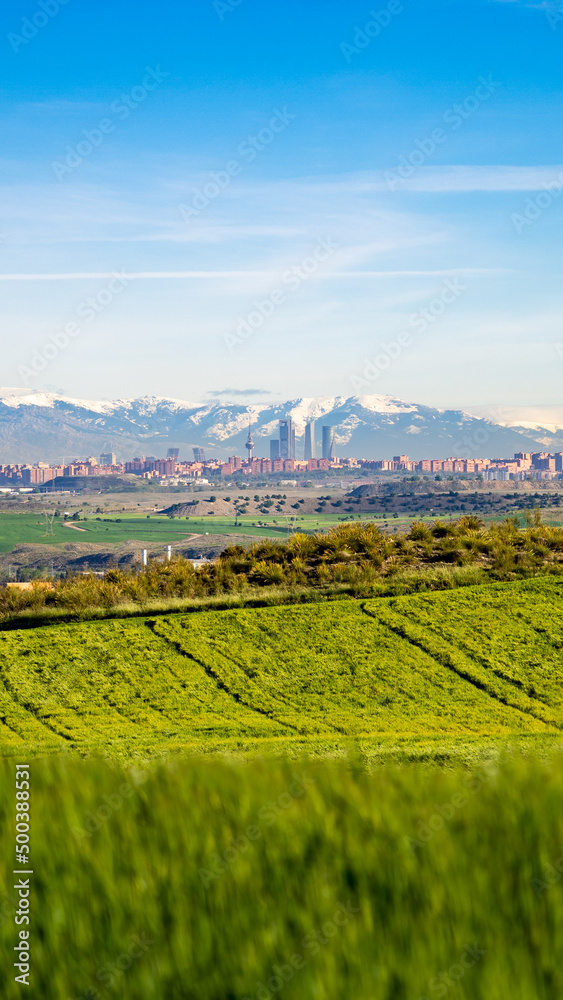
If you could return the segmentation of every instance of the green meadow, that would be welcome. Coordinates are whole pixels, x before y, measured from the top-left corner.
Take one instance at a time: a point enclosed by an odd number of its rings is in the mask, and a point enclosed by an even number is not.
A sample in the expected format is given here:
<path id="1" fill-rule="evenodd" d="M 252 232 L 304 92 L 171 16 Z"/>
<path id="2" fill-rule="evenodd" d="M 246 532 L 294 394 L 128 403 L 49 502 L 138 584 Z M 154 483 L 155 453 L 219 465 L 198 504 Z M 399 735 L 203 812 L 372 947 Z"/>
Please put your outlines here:
<path id="1" fill-rule="evenodd" d="M 166 544 L 182 541 L 191 534 L 209 532 L 209 521 L 201 518 L 197 528 L 185 520 L 171 519 L 165 516 L 128 515 L 121 518 L 118 514 L 106 519 L 97 520 L 92 516 L 78 522 L 69 520 L 65 523 L 62 517 L 46 521 L 45 517 L 38 511 L 33 513 L 21 512 L 0 512 L 0 552 L 11 552 L 17 544 L 59 545 L 67 543 L 122 544 L 128 541 L 153 542 Z M 225 534 L 228 519 L 224 518 L 225 526 L 213 525 L 213 533 L 223 533 L 215 530 L 222 527 Z"/>
<path id="2" fill-rule="evenodd" d="M 211 516 L 200 518 L 170 518 L 166 516 L 133 514 L 104 517 L 88 516 L 86 520 L 64 522 L 62 518 L 55 518 L 48 524 L 44 516 L 39 513 L 15 512 L 0 512 L 0 552 L 11 552 L 16 545 L 25 544 L 58 545 L 74 542 L 108 545 L 118 545 L 131 541 L 168 544 L 183 541 L 196 534 L 230 535 L 239 534 L 257 537 L 267 537 L 278 538 L 288 535 L 288 527 L 284 518 L 273 525 L 273 518 L 260 518 L 268 527 L 258 527 L 256 518 L 241 517 L 236 527 L 234 516 Z M 315 518 L 310 525 L 313 530 L 320 526 L 319 519 Z M 337 517 L 332 517 L 331 523 L 337 522 Z"/>
<path id="3" fill-rule="evenodd" d="M 234 516 L 211 515 L 197 518 L 170 518 L 166 516 L 127 513 L 122 515 L 87 515 L 85 520 L 64 522 L 62 516 L 48 523 L 41 512 L 7 512 L 0 512 L 0 552 L 8 553 L 20 544 L 59 545 L 71 542 L 101 545 L 119 545 L 132 541 L 167 545 L 189 541 L 191 535 L 239 535 L 257 538 L 283 539 L 296 530 L 310 532 L 325 531 L 348 519 L 351 515 L 299 515 L 294 518 L 240 515 L 236 525 Z M 387 518 L 389 526 L 405 528 L 413 518 Z M 353 521 L 374 522 L 373 515 L 354 515 Z M 376 522 L 385 523 L 379 517 Z"/>
<path id="4" fill-rule="evenodd" d="M 61 545 L 69 542 L 102 545 L 120 545 L 130 541 L 169 544 L 182 542 L 195 534 L 231 535 L 239 533 L 257 537 L 279 537 L 287 534 L 287 527 L 272 527 L 268 529 L 253 527 L 250 519 L 236 528 L 233 517 L 223 517 L 215 516 L 196 519 L 176 518 L 172 519 L 166 516 L 128 514 L 122 517 L 115 515 L 110 518 L 101 516 L 99 521 L 93 515 L 77 522 L 55 518 L 49 523 L 39 513 L 1 512 L 0 517 L 0 552 L 11 552 L 17 544 Z"/>
<path id="5" fill-rule="evenodd" d="M 447 743 L 495 737 L 556 738 L 563 730 L 563 608 L 561 584 L 557 578 L 543 577 L 515 583 L 486 585 L 395 598 L 349 599 L 303 605 L 210 611 L 0 631 L 0 752 L 6 755 L 57 753 L 104 754 L 124 760 L 184 751 L 269 752 L 347 753 L 352 744 L 370 756 L 394 741 L 431 740 L 439 756 Z"/>

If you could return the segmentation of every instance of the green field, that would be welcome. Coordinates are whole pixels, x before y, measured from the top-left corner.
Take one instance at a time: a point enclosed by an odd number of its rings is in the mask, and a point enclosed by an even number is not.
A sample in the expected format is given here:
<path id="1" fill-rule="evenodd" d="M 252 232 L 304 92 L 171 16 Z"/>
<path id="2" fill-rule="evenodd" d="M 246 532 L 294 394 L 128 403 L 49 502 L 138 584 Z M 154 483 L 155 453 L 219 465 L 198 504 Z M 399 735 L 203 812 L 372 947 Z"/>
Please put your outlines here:
<path id="1" fill-rule="evenodd" d="M 265 538 L 283 540 L 294 532 L 325 532 L 339 524 L 349 522 L 373 523 L 397 531 L 406 531 L 413 520 L 412 516 L 400 515 L 396 518 L 364 514 L 300 515 L 287 521 L 280 516 L 254 515 L 241 515 L 236 526 L 234 516 L 209 515 L 205 517 L 171 518 L 165 516 L 138 514 L 115 515 L 110 518 L 98 520 L 90 514 L 86 520 L 64 523 L 62 518 L 53 519 L 52 529 L 38 513 L 16 512 L 0 512 L 0 553 L 10 553 L 18 544 L 59 546 L 70 543 L 94 544 L 100 546 L 117 546 L 132 542 L 160 545 L 188 545 L 194 536 L 239 536 L 257 539 Z M 417 521 L 429 523 L 435 521 L 435 515 L 416 516 Z M 559 525 L 562 521 L 546 517 L 546 523 Z M 482 519 L 487 523 L 496 520 L 485 515 Z"/>
<path id="2" fill-rule="evenodd" d="M 467 1000 L 558 1000 L 563 989 L 559 944 L 563 930 L 563 594 L 559 576 L 548 576 L 405 596 L 176 614 L 0 631 L 0 944 L 10 966 L 17 938 L 16 852 L 16 764 L 30 764 L 30 834 L 30 995 L 47 1000 L 100 1000 L 113 994 L 125 1000 L 345 1000 L 430 1000 L 438 995 Z M 8 971 L 1 987 L 6 1000 L 23 995 Z"/>
<path id="3" fill-rule="evenodd" d="M 14 765 L 0 761 L 0 944 L 5 960 L 2 995 L 7 1000 L 29 995 L 47 1000 L 243 1000 L 424 1000 L 444 996 L 468 1000 L 559 1000 L 563 992 L 560 944 L 563 933 L 563 763 L 559 754 L 542 764 L 517 758 L 471 770 L 428 767 L 381 768 L 370 774 L 356 764 L 254 762 L 237 766 L 216 761 L 184 760 L 149 771 L 112 769 L 97 761 L 31 761 L 31 793 L 30 988 L 14 982 L 11 967 L 17 938 L 14 863 Z"/>
<path id="4" fill-rule="evenodd" d="M 37 513 L 17 512 L 0 512 L 0 552 L 11 552 L 16 545 L 26 544 L 59 545 L 71 542 L 104 545 L 115 545 L 133 541 L 168 544 L 179 543 L 196 534 L 230 535 L 239 534 L 257 538 L 262 537 L 279 538 L 288 536 L 288 526 L 285 519 L 279 518 L 241 516 L 236 527 L 234 516 L 210 516 L 199 518 L 170 518 L 166 516 L 135 514 L 117 515 L 97 521 L 95 516 L 88 516 L 86 521 L 64 523 L 62 518 L 55 518 L 52 522 L 52 528 L 46 524 L 46 520 Z M 302 529 L 313 530 L 327 528 L 338 522 L 338 517 L 334 515 L 323 517 L 301 517 L 294 523 Z M 264 526 L 258 526 L 257 520 L 262 521 Z"/>
<path id="5" fill-rule="evenodd" d="M 0 517 L 0 552 L 11 552 L 17 544 L 56 545 L 71 543 L 85 543 L 111 545 L 134 541 L 168 544 L 182 541 L 192 534 L 209 531 L 209 522 L 202 519 L 195 528 L 184 519 L 172 519 L 165 517 L 138 515 L 128 515 L 119 521 L 117 515 L 106 521 L 91 517 L 86 521 L 64 523 L 62 518 L 54 518 L 51 526 L 47 526 L 45 519 L 40 517 L 39 513 L 1 512 Z M 213 533 L 217 533 L 214 524 Z"/>
<path id="6" fill-rule="evenodd" d="M 196 518 L 172 517 L 129 513 L 96 520 L 97 515 L 88 515 L 86 520 L 64 524 L 62 517 L 53 519 L 51 528 L 40 513 L 16 512 L 0 512 L 0 553 L 8 553 L 20 544 L 59 545 L 71 542 L 101 545 L 119 545 L 132 541 L 166 545 L 188 542 L 192 535 L 239 535 L 257 538 L 285 539 L 294 530 L 310 532 L 324 531 L 350 518 L 348 514 L 318 515 L 299 515 L 295 519 L 262 515 L 241 515 L 235 527 L 235 516 L 212 515 Z M 386 522 L 371 515 L 354 515 L 353 521 L 387 523 L 390 527 L 403 529 L 412 522 L 412 517 L 388 518 Z"/>
<path id="7" fill-rule="evenodd" d="M 444 593 L 243 610 L 198 612 L 0 632 L 0 751 L 5 755 L 59 752 L 100 753 L 124 759 L 188 750 L 205 753 L 212 750 L 340 753 L 354 748 L 368 755 L 387 752 L 395 744 L 410 753 L 411 741 L 429 744 L 431 756 L 445 752 L 443 746 L 490 738 L 537 737 L 556 741 L 563 730 L 563 610 L 561 584 L 546 577 L 517 583 L 477 586 Z"/>

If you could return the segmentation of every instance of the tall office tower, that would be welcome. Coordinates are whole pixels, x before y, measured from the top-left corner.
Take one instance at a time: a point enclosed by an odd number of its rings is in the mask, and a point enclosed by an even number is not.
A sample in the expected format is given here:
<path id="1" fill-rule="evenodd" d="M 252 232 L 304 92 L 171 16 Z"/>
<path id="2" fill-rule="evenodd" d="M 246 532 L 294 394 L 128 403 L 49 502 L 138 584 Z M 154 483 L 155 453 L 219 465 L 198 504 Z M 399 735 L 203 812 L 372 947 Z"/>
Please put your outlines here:
<path id="1" fill-rule="evenodd" d="M 291 418 L 279 421 L 280 434 L 279 438 L 280 444 L 280 459 L 295 459 L 295 430 Z"/>
<path id="2" fill-rule="evenodd" d="M 315 442 L 315 425 L 314 421 L 309 421 L 306 425 L 305 430 L 304 453 L 304 460 L 308 460 L 316 457 Z"/>
<path id="3" fill-rule="evenodd" d="M 270 460 L 273 461 L 279 459 L 280 455 L 280 441 L 277 439 L 270 439 Z"/>
<path id="4" fill-rule="evenodd" d="M 105 454 L 100 454 L 100 466 L 113 466 L 117 464 L 116 455 L 113 453 L 109 453 Z"/>
<path id="5" fill-rule="evenodd" d="M 245 446 L 248 452 L 248 459 L 250 463 L 252 456 L 252 452 L 254 448 L 254 443 L 251 434 L 251 426 L 249 422 L 249 427 L 247 440 Z"/>
<path id="6" fill-rule="evenodd" d="M 322 427 L 322 455 L 323 459 L 333 460 L 335 456 L 334 454 L 335 440 L 335 430 L 334 426 L 327 425 Z"/>
<path id="7" fill-rule="evenodd" d="M 179 456 L 179 448 L 175 447 L 173 448 L 169 448 L 167 452 L 167 459 L 177 461 Z"/>
<path id="8" fill-rule="evenodd" d="M 198 447 L 194 447 L 193 452 L 194 462 L 198 462 L 202 463 L 206 461 L 204 448 Z"/>

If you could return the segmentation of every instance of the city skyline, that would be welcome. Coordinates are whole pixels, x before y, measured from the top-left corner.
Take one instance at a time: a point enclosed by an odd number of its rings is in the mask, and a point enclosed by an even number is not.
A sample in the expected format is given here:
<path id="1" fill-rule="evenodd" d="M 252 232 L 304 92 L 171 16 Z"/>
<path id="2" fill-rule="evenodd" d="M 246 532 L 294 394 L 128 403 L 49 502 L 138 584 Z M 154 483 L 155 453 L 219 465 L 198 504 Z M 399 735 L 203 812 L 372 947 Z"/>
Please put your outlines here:
<path id="1" fill-rule="evenodd" d="M 350 473 L 357 470 L 375 475 L 394 473 L 417 473 L 419 478 L 441 478 L 443 473 L 452 477 L 477 478 L 488 480 L 513 481 L 563 479 L 563 452 L 518 452 L 511 458 L 493 460 L 480 458 L 470 459 L 456 457 L 413 460 L 407 455 L 395 455 L 392 459 L 346 458 L 311 458 L 307 459 L 250 457 L 232 456 L 226 461 L 216 458 L 198 460 L 195 454 L 203 449 L 194 448 L 194 461 L 179 460 L 178 456 L 163 458 L 141 456 L 125 462 L 108 462 L 116 455 L 101 454 L 99 462 L 95 456 L 75 460 L 68 464 L 51 464 L 47 462 L 0 465 L 0 490 L 6 491 L 5 487 L 30 489 L 51 485 L 60 489 L 71 486 L 74 479 L 94 477 L 105 482 L 122 475 L 133 475 L 171 485 L 181 485 L 190 482 L 217 485 L 237 476 L 250 476 L 327 473 L 333 471 Z"/>

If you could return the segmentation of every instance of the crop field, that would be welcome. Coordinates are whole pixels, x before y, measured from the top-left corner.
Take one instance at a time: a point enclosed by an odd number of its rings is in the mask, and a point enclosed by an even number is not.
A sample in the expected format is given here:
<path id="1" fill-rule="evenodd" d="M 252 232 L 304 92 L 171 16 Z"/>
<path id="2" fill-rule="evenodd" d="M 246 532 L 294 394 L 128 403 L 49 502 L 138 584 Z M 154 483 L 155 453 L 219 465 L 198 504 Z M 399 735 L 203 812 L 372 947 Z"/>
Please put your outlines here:
<path id="1" fill-rule="evenodd" d="M 49 524 L 40 509 L 33 511 L 0 511 L 0 554 L 11 554 L 21 545 L 36 546 L 39 553 L 43 546 L 56 547 L 61 553 L 69 543 L 95 546 L 96 550 L 113 551 L 132 542 L 162 548 L 170 544 L 176 549 L 189 547 L 197 538 L 216 549 L 221 547 L 223 537 L 226 545 L 239 538 L 257 542 L 262 539 L 283 541 L 296 532 L 311 534 L 325 532 L 343 523 L 375 524 L 383 530 L 393 534 L 408 531 L 414 515 L 387 516 L 367 513 L 297 514 L 286 517 L 259 514 L 239 515 L 236 524 L 234 515 L 213 515 L 173 518 L 152 514 L 129 512 L 97 515 L 81 513 L 81 520 L 76 522 L 55 517 Z M 561 518 L 544 511 L 544 524 L 554 526 L 561 525 Z M 435 514 L 422 514 L 415 519 L 423 523 L 432 524 L 435 520 Z M 485 514 L 482 519 L 486 525 L 499 520 L 494 516 Z M 515 514 L 521 526 L 525 525 L 524 514 Z M 449 514 L 445 520 L 450 523 L 453 518 Z"/>
<path id="2" fill-rule="evenodd" d="M 449 996 L 469 1000 L 557 1000 L 563 993 L 560 945 L 563 934 L 563 761 L 559 753 L 541 763 L 518 755 L 474 768 L 382 767 L 369 773 L 359 763 L 346 767 L 334 762 L 180 760 L 145 769 L 109 767 L 102 762 L 54 758 L 30 763 L 31 816 L 30 935 L 31 995 L 46 1000 L 91 1000 L 113 995 L 124 1000 L 310 1000 L 405 1000 Z M 0 908 L 0 946 L 4 955 L 15 955 L 17 895 L 14 868 L 14 767 L 0 761 L 0 878 L 4 887 Z M 1 991 L 5 1000 L 22 997 L 22 988 L 7 971 Z"/>
<path id="3" fill-rule="evenodd" d="M 386 754 L 393 745 L 406 754 L 424 745 L 423 755 L 438 756 L 447 745 L 501 738 L 559 740 L 563 733 L 563 608 L 561 583 L 545 576 L 517 583 L 467 587 L 458 591 L 366 600 L 343 600 L 305 605 L 175 614 L 0 632 L 0 754 L 7 755 L 58 753 L 103 754 L 124 760 L 184 751 L 348 753 Z"/>
<path id="4" fill-rule="evenodd" d="M 114 995 L 126 1000 L 336 1000 L 424 1000 L 447 995 L 467 1000 L 556 1000 L 563 992 L 559 944 L 563 931 L 563 589 L 559 576 L 548 576 L 405 596 L 161 615 L 0 631 L 0 947 L 10 956 L 16 943 L 15 764 L 28 764 L 30 780 L 30 959 L 33 994 L 45 1000 L 95 1000 Z M 7 975 L 2 997 L 17 1000 L 22 987 Z"/>
<path id="5" fill-rule="evenodd" d="M 128 540 L 155 541 L 167 544 L 184 538 L 191 533 L 186 521 L 180 522 L 164 517 L 147 517 L 136 516 L 128 517 L 120 522 L 114 517 L 106 522 L 93 520 L 77 522 L 69 521 L 65 524 L 62 518 L 54 518 L 49 525 L 39 511 L 34 513 L 21 512 L 0 512 L 0 552 L 10 552 L 18 544 L 60 545 L 72 542 L 82 542 L 118 544 Z"/>
<path id="6" fill-rule="evenodd" d="M 60 546 L 70 542 L 76 542 L 107 546 L 120 545 L 132 541 L 164 545 L 186 543 L 194 535 L 232 536 L 239 535 L 257 539 L 261 538 L 284 539 L 293 531 L 308 532 L 326 531 L 343 522 L 352 521 L 366 523 L 372 522 L 393 529 L 405 530 L 414 518 L 407 516 L 385 518 L 381 515 L 357 514 L 298 515 L 294 516 L 240 515 L 235 525 L 235 516 L 209 515 L 202 517 L 172 517 L 131 513 L 106 515 L 90 515 L 78 522 L 55 517 L 49 525 L 40 510 L 33 512 L 0 511 L 0 553 L 12 552 L 17 545 L 27 544 Z M 418 520 L 434 520 L 433 516 L 422 517 Z"/>
<path id="7" fill-rule="evenodd" d="M 140 542 L 170 544 L 183 541 L 193 534 L 209 533 L 220 534 L 236 533 L 234 518 L 207 518 L 189 522 L 185 519 L 171 519 L 165 516 L 127 515 L 122 517 L 118 514 L 98 521 L 93 517 L 77 522 L 70 521 L 64 522 L 62 518 L 54 518 L 50 526 L 38 513 L 0 512 L 0 552 L 11 552 L 17 544 L 59 545 L 74 542 L 110 545 L 118 545 L 131 540 Z M 257 536 L 265 532 L 253 531 Z"/>
<path id="8" fill-rule="evenodd" d="M 198 518 L 170 518 L 165 516 L 137 514 L 115 515 L 97 518 L 89 515 L 86 520 L 64 522 L 62 518 L 53 519 L 52 526 L 47 524 L 45 517 L 39 511 L 34 513 L 22 512 L 0 512 L 0 552 L 11 552 L 15 546 L 23 544 L 60 545 L 70 542 L 76 542 L 109 545 L 118 545 L 130 541 L 169 544 L 183 542 L 193 534 L 240 535 L 258 538 L 287 538 L 288 532 L 295 529 L 316 531 L 326 529 L 340 522 L 343 516 L 329 515 L 323 517 L 303 515 L 288 521 L 284 518 L 240 516 L 236 527 L 234 516 L 211 515 Z M 360 520 L 371 521 L 373 517 L 363 516 Z"/>

